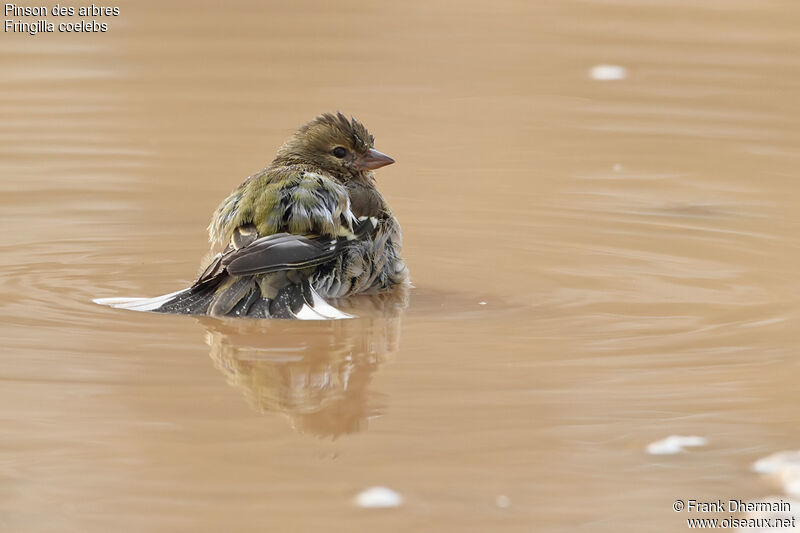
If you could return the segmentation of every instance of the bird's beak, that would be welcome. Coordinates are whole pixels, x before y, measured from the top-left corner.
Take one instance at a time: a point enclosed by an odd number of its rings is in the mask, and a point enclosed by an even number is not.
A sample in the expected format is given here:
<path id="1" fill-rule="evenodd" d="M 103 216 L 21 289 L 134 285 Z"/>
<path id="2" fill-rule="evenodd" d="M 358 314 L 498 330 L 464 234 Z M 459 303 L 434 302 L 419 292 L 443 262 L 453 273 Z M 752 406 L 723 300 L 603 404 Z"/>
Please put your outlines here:
<path id="1" fill-rule="evenodd" d="M 359 159 L 358 163 L 357 163 L 360 168 L 366 170 L 374 170 L 386 166 L 395 162 L 394 159 L 374 149 L 370 149 L 366 155 Z"/>

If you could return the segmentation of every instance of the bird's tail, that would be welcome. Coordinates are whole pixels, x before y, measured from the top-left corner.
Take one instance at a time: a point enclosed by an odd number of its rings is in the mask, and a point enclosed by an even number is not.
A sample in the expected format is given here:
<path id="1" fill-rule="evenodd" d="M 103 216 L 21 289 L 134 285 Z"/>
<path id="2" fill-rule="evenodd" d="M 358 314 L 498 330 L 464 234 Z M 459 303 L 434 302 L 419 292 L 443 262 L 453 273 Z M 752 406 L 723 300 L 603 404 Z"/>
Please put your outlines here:
<path id="1" fill-rule="evenodd" d="M 151 298 L 100 298 L 92 301 L 99 304 L 127 310 L 179 314 L 263 318 L 276 318 L 310 320 L 320 320 L 354 318 L 352 316 L 339 310 L 327 303 L 314 289 L 307 279 L 287 283 L 286 276 L 279 273 L 268 276 L 225 277 L 218 283 L 198 283 L 187 289 Z M 273 298 L 264 297 L 264 292 L 272 290 Z M 274 290 L 276 281 L 281 282 L 278 289 Z"/>

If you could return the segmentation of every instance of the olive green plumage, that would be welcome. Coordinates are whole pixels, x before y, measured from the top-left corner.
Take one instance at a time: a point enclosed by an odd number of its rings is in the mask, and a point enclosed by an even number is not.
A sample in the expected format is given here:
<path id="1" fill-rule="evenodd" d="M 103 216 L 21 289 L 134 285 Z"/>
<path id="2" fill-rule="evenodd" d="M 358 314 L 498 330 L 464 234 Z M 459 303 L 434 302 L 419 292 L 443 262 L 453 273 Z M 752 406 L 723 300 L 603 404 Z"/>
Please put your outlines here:
<path id="1" fill-rule="evenodd" d="M 209 238 L 213 245 L 220 245 L 229 241 L 235 229 L 246 224 L 254 224 L 262 237 L 283 231 L 293 234 L 304 235 L 313 234 L 329 236 L 337 236 L 343 221 L 352 232 L 352 220 L 342 220 L 343 210 L 348 208 L 349 202 L 347 191 L 345 187 L 307 165 L 271 166 L 250 177 L 243 183 L 220 205 L 209 226 Z"/>
<path id="2" fill-rule="evenodd" d="M 322 298 L 339 298 L 361 293 L 390 290 L 408 281 L 408 273 L 401 256 L 402 237 L 400 227 L 385 199 L 376 188 L 373 171 L 395 161 L 373 148 L 374 138 L 361 123 L 339 113 L 322 115 L 299 128 L 280 148 L 269 166 L 247 178 L 219 205 L 208 227 L 212 248 L 221 249 L 190 289 L 156 298 L 108 302 L 126 308 L 163 312 L 236 316 L 296 318 L 341 318 L 346 316 L 327 304 Z"/>

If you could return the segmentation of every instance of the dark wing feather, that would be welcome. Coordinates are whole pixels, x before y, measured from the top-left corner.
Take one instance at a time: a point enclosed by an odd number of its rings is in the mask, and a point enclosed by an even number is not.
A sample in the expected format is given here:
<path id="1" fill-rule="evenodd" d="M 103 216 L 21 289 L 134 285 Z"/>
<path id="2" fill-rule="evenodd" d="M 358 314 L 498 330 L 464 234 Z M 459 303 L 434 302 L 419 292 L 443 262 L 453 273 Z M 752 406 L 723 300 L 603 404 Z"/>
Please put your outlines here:
<path id="1" fill-rule="evenodd" d="M 231 251 L 240 249 L 250 245 L 258 238 L 258 235 L 255 226 L 251 224 L 241 226 L 235 230 L 230 243 L 224 251 L 217 254 L 203 271 L 193 285 L 195 287 L 206 284 L 212 280 L 218 280 L 220 275 L 225 269 L 226 264 L 225 261 Z"/>
<path id="2" fill-rule="evenodd" d="M 213 275 L 224 269 L 228 274 L 236 276 L 263 274 L 284 270 L 296 270 L 322 264 L 334 258 L 352 241 L 347 239 L 332 239 L 324 237 L 311 238 L 287 233 L 278 233 L 253 240 L 241 248 L 228 251 L 217 259 L 207 268 L 206 273 Z M 359 238 L 373 232 L 377 224 L 377 219 L 364 217 L 355 224 L 353 237 Z M 201 276 L 201 281 L 208 276 Z"/>
<path id="3" fill-rule="evenodd" d="M 284 233 L 280 233 L 260 238 L 243 248 L 231 251 L 222 257 L 221 262 L 228 274 L 235 276 L 240 276 L 270 273 L 283 270 L 295 270 L 318 265 L 333 259 L 346 246 L 348 241 L 343 239 L 316 238 L 312 239 L 306 237 Z"/>

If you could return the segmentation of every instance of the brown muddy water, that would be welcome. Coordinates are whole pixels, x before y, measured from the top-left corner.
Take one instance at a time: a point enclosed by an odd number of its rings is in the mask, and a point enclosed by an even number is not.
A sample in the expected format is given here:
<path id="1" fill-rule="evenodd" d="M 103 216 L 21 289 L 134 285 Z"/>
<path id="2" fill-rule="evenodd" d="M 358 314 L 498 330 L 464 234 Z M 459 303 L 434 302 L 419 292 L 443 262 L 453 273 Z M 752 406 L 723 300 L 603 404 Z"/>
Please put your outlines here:
<path id="1" fill-rule="evenodd" d="M 799 447 L 800 267 L 800 4 L 792 0 L 433 2 L 123 2 L 105 34 L 3 33 L 0 37 L 0 343 L 0 530 L 12 532 L 203 531 L 685 531 L 690 514 L 673 512 L 674 500 L 789 498 L 777 484 L 751 470 L 755 459 Z M 320 112 L 338 109 L 362 119 L 397 164 L 378 171 L 378 182 L 405 227 L 405 255 L 415 284 L 405 309 L 390 298 L 352 302 L 362 319 L 339 322 L 228 322 L 120 311 L 92 304 L 94 297 L 157 295 L 189 284 L 207 248 L 205 227 L 213 209 L 245 176 L 263 167 L 291 131 Z M 370 486 L 387 486 L 404 497 L 396 509 L 360 509 L 354 497 Z M 646 445 L 671 435 L 702 436 L 709 444 L 674 455 L 649 455 Z M 592 79 L 592 67 L 622 65 L 621 79 Z"/>

